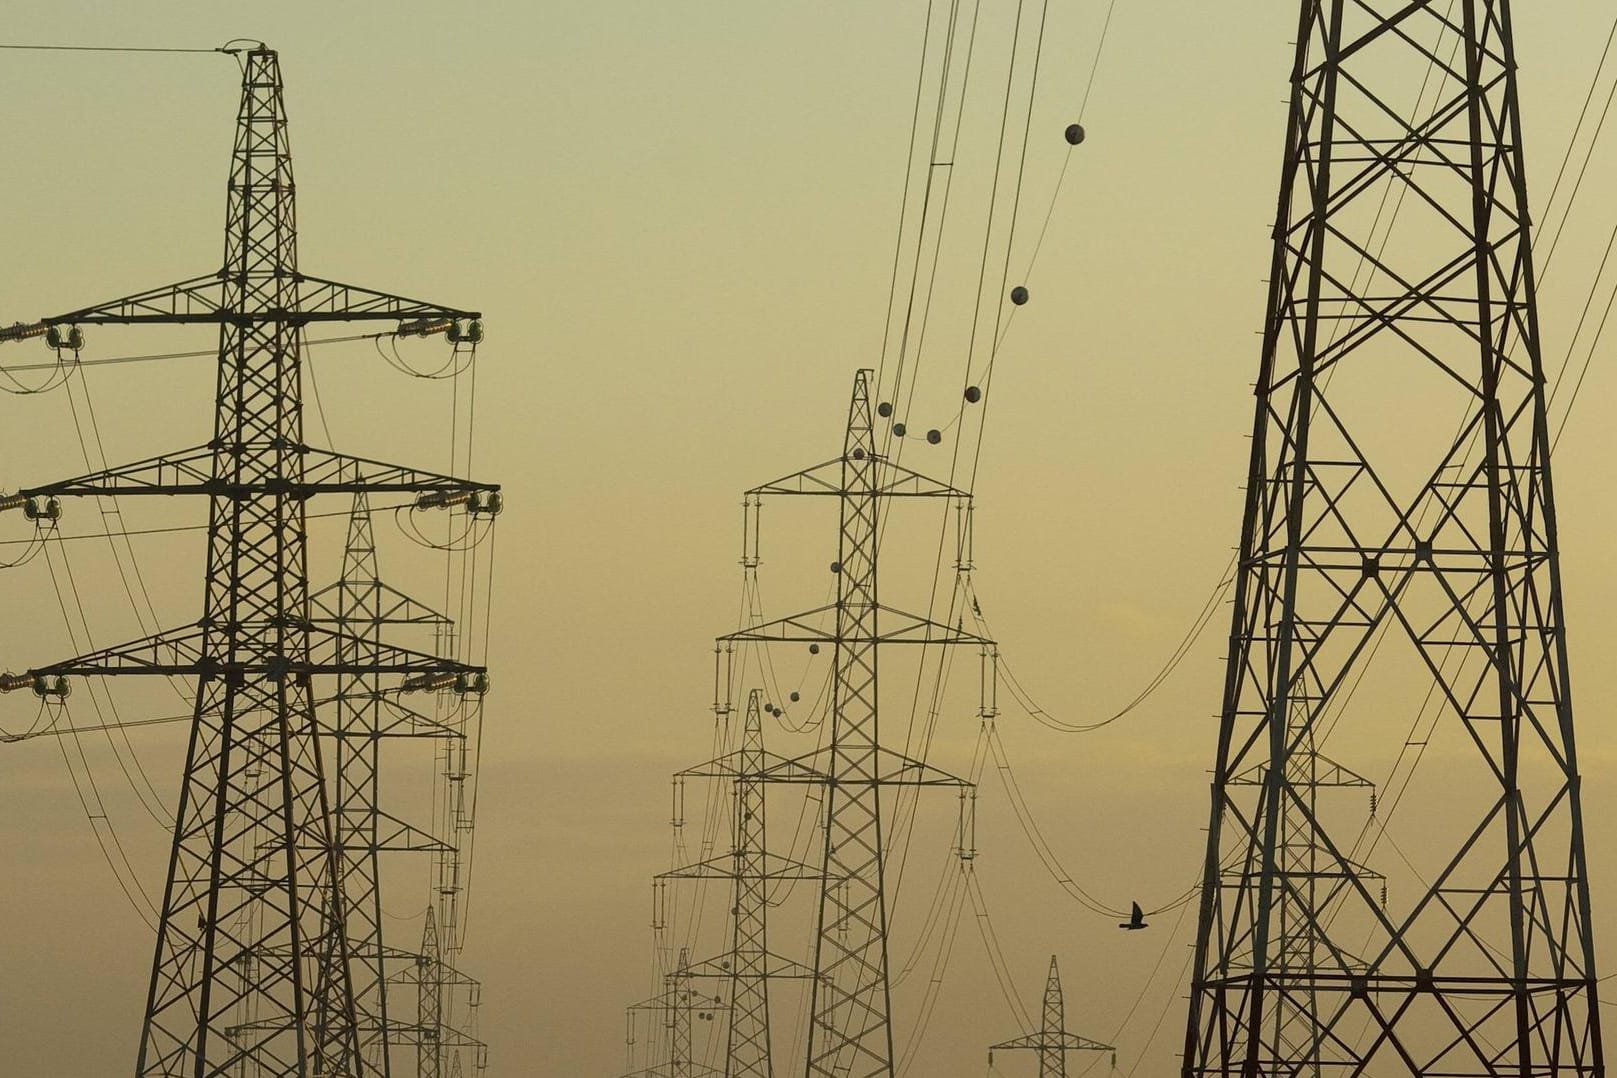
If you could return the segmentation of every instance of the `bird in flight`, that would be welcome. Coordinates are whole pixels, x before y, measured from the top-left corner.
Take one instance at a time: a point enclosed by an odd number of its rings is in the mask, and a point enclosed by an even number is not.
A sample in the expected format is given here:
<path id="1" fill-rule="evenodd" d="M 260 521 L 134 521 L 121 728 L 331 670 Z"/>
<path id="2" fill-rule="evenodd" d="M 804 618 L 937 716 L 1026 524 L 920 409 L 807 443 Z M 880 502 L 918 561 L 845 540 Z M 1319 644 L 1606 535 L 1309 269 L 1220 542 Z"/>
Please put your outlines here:
<path id="1" fill-rule="evenodd" d="M 1119 923 L 1119 928 L 1130 931 L 1137 931 L 1148 927 L 1148 923 L 1144 921 L 1144 914 L 1138 902 L 1132 902 L 1131 907 L 1130 919 L 1126 922 Z"/>

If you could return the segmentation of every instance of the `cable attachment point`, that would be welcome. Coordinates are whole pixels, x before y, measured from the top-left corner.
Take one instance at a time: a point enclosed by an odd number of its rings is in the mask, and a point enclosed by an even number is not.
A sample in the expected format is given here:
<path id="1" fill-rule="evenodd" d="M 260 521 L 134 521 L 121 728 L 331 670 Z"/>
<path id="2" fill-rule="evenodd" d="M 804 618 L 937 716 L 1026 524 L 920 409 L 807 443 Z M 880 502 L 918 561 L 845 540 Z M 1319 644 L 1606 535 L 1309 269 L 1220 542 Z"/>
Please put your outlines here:
<path id="1" fill-rule="evenodd" d="M 27 519 L 34 520 L 40 520 L 59 521 L 62 515 L 62 509 L 61 502 L 55 496 L 46 498 L 28 498 L 23 507 L 24 514 Z"/>
<path id="2" fill-rule="evenodd" d="M 68 679 L 61 675 L 46 676 L 29 673 L 18 674 L 8 673 L 0 674 L 0 693 L 7 693 L 29 689 L 38 697 L 64 699 L 70 695 L 71 688 Z"/>
<path id="3" fill-rule="evenodd" d="M 484 338 L 484 327 L 481 319 L 473 319 L 463 325 L 458 321 L 452 321 L 446 329 L 449 341 L 453 344 L 467 343 L 474 346 L 482 342 Z"/>
<path id="4" fill-rule="evenodd" d="M 85 341 L 84 333 L 79 327 L 75 326 L 65 328 L 55 325 L 51 325 L 44 331 L 46 345 L 59 353 L 64 349 L 70 350 L 77 355 L 83 348 Z"/>
<path id="5" fill-rule="evenodd" d="M 56 497 L 43 498 L 16 494 L 8 496 L 0 496 L 0 512 L 21 509 L 27 519 L 57 521 L 62 517 L 62 505 Z"/>
<path id="6" fill-rule="evenodd" d="M 473 516 L 483 515 L 496 516 L 503 510 L 503 495 L 498 491 L 487 491 L 472 490 L 447 492 L 435 491 L 424 492 L 418 495 L 414 507 L 419 510 L 440 508 L 445 509 L 462 506 Z"/>

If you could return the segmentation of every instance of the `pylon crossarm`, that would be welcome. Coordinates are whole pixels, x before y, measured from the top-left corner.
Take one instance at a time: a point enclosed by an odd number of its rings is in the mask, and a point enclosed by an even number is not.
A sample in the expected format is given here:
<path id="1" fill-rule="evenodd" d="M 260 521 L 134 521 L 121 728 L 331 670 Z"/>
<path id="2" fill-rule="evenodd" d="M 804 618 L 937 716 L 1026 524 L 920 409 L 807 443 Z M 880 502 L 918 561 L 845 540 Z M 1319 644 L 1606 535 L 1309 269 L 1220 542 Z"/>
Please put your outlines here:
<path id="1" fill-rule="evenodd" d="M 825 879 L 823 870 L 768 851 L 762 851 L 754 857 L 761 863 L 753 871 L 738 870 L 738 858 L 730 853 L 658 874 L 655 879 L 742 879 L 772 881 L 777 880 Z"/>
<path id="2" fill-rule="evenodd" d="M 365 320 L 479 319 L 482 312 L 436 304 L 335 281 L 304 275 L 298 275 L 298 312 L 291 317 L 311 321 Z"/>
<path id="3" fill-rule="evenodd" d="M 990 1051 L 1013 1050 L 1054 1050 L 1111 1052 L 1116 1050 L 1114 1046 L 1096 1041 L 1074 1034 L 1058 1032 L 1041 1032 L 990 1045 Z"/>
<path id="4" fill-rule="evenodd" d="M 861 487 L 858 492 L 861 496 L 900 497 L 950 497 L 970 499 L 970 494 L 888 460 L 877 458 L 876 476 L 871 487 Z M 746 496 L 781 495 L 838 496 L 848 494 L 843 458 L 837 458 L 747 490 Z"/>
<path id="5" fill-rule="evenodd" d="M 224 280 L 219 272 L 169 284 L 42 319 L 38 326 L 153 323 L 159 324 L 200 323 L 219 323 L 224 305 Z M 11 335 L 0 331 L 0 341 L 15 338 Z"/>
<path id="6" fill-rule="evenodd" d="M 323 627 L 308 627 L 310 650 L 307 658 L 266 654 L 224 663 L 212 658 L 204 644 L 206 630 L 198 624 L 164 632 L 27 671 L 31 678 L 125 674 L 270 677 L 306 674 L 357 674 L 474 675 L 486 673 L 486 667 L 465 664 L 391 645 L 379 644 Z M 371 657 L 362 662 L 347 658 L 359 644 L 370 649 Z"/>
<path id="7" fill-rule="evenodd" d="M 805 767 L 801 759 L 788 758 L 767 750 L 744 752 L 739 750 L 676 773 L 675 778 L 705 778 L 785 781 L 780 777 L 783 772 L 796 770 L 803 771 Z M 824 781 L 824 774 L 809 772 L 800 781 Z"/>
<path id="8" fill-rule="evenodd" d="M 815 975 L 810 967 L 767 951 L 760 954 L 762 971 L 758 976 L 770 979 L 810 979 Z M 734 954 L 725 954 L 701 961 L 692 965 L 687 972 L 692 978 L 706 978 L 727 979 L 734 975 Z"/>
<path id="9" fill-rule="evenodd" d="M 338 493 L 407 493 L 420 495 L 495 494 L 500 486 L 473 481 L 303 446 L 290 447 L 301 463 L 301 477 L 267 478 L 254 482 L 236 482 L 214 475 L 217 458 L 224 454 L 210 446 L 200 446 L 60 481 L 19 490 L 16 497 L 0 502 L 0 510 L 25 507 L 20 499 L 56 496 L 124 495 L 205 495 L 240 498 L 282 495 L 299 498 Z"/>
<path id="10" fill-rule="evenodd" d="M 826 784 L 828 775 L 842 775 L 840 782 L 844 784 L 911 786 L 942 786 L 960 788 L 975 788 L 975 783 L 889 749 L 877 747 L 864 749 L 865 760 L 861 768 L 868 777 L 861 780 L 853 778 L 847 767 L 834 767 L 833 748 L 823 748 L 766 769 L 761 777 L 764 782 Z"/>
<path id="11" fill-rule="evenodd" d="M 0 330 L 0 341 L 21 339 L 34 335 L 34 330 L 57 325 L 124 324 L 229 324 L 286 323 L 294 325 L 311 322 L 384 320 L 409 321 L 481 318 L 480 312 L 427 302 L 325 279 L 293 274 L 297 287 L 295 305 L 289 308 L 268 307 L 247 312 L 228 309 L 226 294 L 229 278 L 221 271 L 88 306 L 40 320 L 34 324 Z"/>
<path id="12" fill-rule="evenodd" d="M 330 848 L 348 852 L 441 852 L 450 848 L 444 841 L 382 810 L 376 810 L 374 814 L 367 814 L 362 820 L 365 832 L 370 834 L 372 822 L 375 826 L 375 838 L 363 842 L 347 841 L 341 836 Z M 353 823 L 340 820 L 339 836 L 347 834 Z"/>
<path id="13" fill-rule="evenodd" d="M 380 581 L 338 581 L 310 595 L 310 605 L 317 615 L 310 619 L 314 624 L 335 623 L 351 625 L 451 625 L 452 620 L 423 603 Z M 358 617 L 351 611 L 341 609 L 345 597 L 351 601 L 361 594 L 375 609 L 374 616 Z"/>
<path id="14" fill-rule="evenodd" d="M 922 616 L 879 604 L 874 609 L 883 628 L 872 637 L 856 638 L 839 634 L 836 626 L 825 627 L 824 622 L 835 614 L 836 606 L 831 604 L 747 628 L 718 638 L 719 643 L 756 642 L 781 642 L 948 645 L 966 644 L 992 646 L 996 641 L 964 630 L 960 625 L 951 627 Z"/>

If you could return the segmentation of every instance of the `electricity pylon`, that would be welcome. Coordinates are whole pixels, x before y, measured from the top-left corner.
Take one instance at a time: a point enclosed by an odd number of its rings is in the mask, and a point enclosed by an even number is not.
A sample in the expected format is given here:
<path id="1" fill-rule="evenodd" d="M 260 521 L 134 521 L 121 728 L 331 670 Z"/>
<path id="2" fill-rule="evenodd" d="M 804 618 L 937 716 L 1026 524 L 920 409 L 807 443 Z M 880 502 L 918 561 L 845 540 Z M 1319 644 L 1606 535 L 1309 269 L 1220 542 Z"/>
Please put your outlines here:
<path id="1" fill-rule="evenodd" d="M 793 763 L 764 749 L 762 720 L 763 707 L 760 689 L 749 691 L 739 748 L 720 758 L 679 773 L 675 778 L 714 778 L 733 782 L 731 854 L 662 874 L 658 879 L 724 878 L 732 881 L 732 946 L 725 955 L 691 966 L 691 976 L 721 979 L 728 983 L 730 1013 L 723 1078 L 773 1078 L 768 983 L 773 979 L 810 977 L 811 970 L 769 951 L 767 921 L 771 887 L 786 881 L 820 878 L 818 869 L 769 852 L 766 843 L 766 785 L 770 768 Z"/>
<path id="2" fill-rule="evenodd" d="M 688 948 L 681 948 L 675 968 L 664 975 L 664 991 L 658 995 L 628 1008 L 632 1024 L 634 1012 L 649 1012 L 660 1016 L 664 1030 L 665 1057 L 662 1061 L 628 1074 L 624 1078 L 717 1078 L 719 1071 L 694 1061 L 693 1054 L 693 1016 L 709 1021 L 725 1006 L 719 998 L 708 999 L 697 992 L 693 985 L 694 975 Z"/>
<path id="3" fill-rule="evenodd" d="M 475 1070 L 480 1073 L 487 1065 L 487 1046 L 448 1020 L 445 1010 L 452 993 L 458 991 L 478 992 L 478 982 L 462 974 L 448 962 L 442 948 L 442 938 L 433 905 L 428 904 L 419 952 L 392 955 L 406 960 L 389 981 L 391 986 L 413 985 L 416 990 L 416 1020 L 412 1023 L 394 1021 L 389 1028 L 390 1042 L 395 1045 L 416 1045 L 416 1078 L 438 1078 L 460 1071 L 462 1051 L 472 1052 Z"/>
<path id="4" fill-rule="evenodd" d="M 889 984 L 888 913 L 884 881 L 883 792 L 886 787 L 905 785 L 967 787 L 971 784 L 884 746 L 879 730 L 878 657 L 882 645 L 990 645 L 983 637 L 878 603 L 877 557 L 880 526 L 890 498 L 943 498 L 969 503 L 970 494 L 915 472 L 878 453 L 869 372 L 861 369 L 855 376 L 841 456 L 747 491 L 750 502 L 769 495 L 834 497 L 839 508 L 839 554 L 832 568 L 838 581 L 835 604 L 758 625 L 721 638 L 720 644 L 792 642 L 835 645 L 830 744 L 812 754 L 765 769 L 768 781 L 824 784 L 823 851 L 806 1072 L 810 1078 L 892 1078 L 894 1061 Z M 820 626 L 826 614 L 834 620 L 830 630 Z"/>
<path id="5" fill-rule="evenodd" d="M 452 745 L 465 739 L 462 731 L 408 705 L 403 694 L 389 691 L 379 674 L 366 673 L 338 677 L 329 720 L 320 724 L 334 765 L 330 778 L 333 818 L 348 903 L 345 918 L 361 1051 L 368 1065 L 384 1076 L 392 1074 L 392 1027 L 387 991 L 392 970 L 419 961 L 416 953 L 386 946 L 382 922 L 381 853 L 432 853 L 437 859 L 461 836 L 429 833 L 382 807 L 381 757 L 383 741 L 401 738 L 424 738 Z M 376 659 L 386 631 L 411 626 L 441 630 L 450 619 L 380 580 L 371 509 L 366 494 L 354 494 L 340 580 L 310 596 L 313 624 L 334 626 L 344 637 L 344 659 L 360 667 Z M 435 927 L 431 938 L 441 939 Z"/>
<path id="6" fill-rule="evenodd" d="M 1304 0 L 1300 17 L 1264 338 L 1183 1065 L 1184 1075 L 1603 1075 L 1579 776 L 1568 676 L 1542 359 L 1510 9 L 1505 0 Z M 1391 689 L 1439 708 L 1430 721 L 1457 746 L 1444 777 L 1444 812 L 1422 820 L 1424 837 L 1447 855 L 1424 867 L 1396 914 L 1383 908 L 1357 859 L 1363 854 L 1318 793 L 1335 764 L 1312 761 L 1373 654 L 1415 672 Z M 1380 721 L 1370 706 L 1348 720 Z"/>
<path id="7" fill-rule="evenodd" d="M 0 508 L 30 508 L 62 496 L 203 496 L 209 505 L 205 608 L 196 624 L 6 678 L 0 688 L 60 692 L 67 677 L 130 674 L 195 677 L 196 694 L 136 1071 L 140 1078 L 235 1076 L 245 1067 L 264 1076 L 352 1076 L 364 1070 L 343 912 L 347 905 L 311 690 L 312 677 L 373 675 L 474 680 L 482 669 L 391 645 L 374 646 L 357 662 L 345 633 L 311 624 L 306 563 L 306 505 L 315 494 L 392 492 L 489 505 L 496 487 L 312 448 L 303 439 L 302 336 L 309 323 L 386 320 L 452 331 L 478 313 L 309 276 L 299 271 L 291 153 L 277 53 L 261 44 L 242 54 L 242 94 L 230 172 L 223 267 L 214 272 L 1 331 L 0 340 L 59 337 L 62 329 L 97 324 L 206 324 L 220 327 L 213 437 L 196 448 L 18 492 Z"/>
<path id="8" fill-rule="evenodd" d="M 1038 1052 L 1041 1078 L 1067 1078 L 1066 1056 L 1069 1051 L 1115 1052 L 1115 1047 L 1066 1032 L 1063 995 L 1056 958 L 1052 954 L 1043 1001 L 1042 1023 L 1039 1032 L 992 1045 L 989 1051 L 989 1064 L 993 1063 L 993 1051 L 1029 1050 Z"/>

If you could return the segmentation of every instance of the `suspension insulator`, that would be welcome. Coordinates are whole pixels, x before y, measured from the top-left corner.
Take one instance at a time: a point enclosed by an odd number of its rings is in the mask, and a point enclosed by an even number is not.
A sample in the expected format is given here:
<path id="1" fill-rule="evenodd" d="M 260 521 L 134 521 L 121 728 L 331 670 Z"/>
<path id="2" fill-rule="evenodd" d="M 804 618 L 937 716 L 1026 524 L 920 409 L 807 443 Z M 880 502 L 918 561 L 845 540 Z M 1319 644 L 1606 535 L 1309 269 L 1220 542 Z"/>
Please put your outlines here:
<path id="1" fill-rule="evenodd" d="M 447 333 L 455 327 L 454 319 L 442 318 L 435 319 L 420 319 L 401 323 L 396 331 L 396 335 L 424 337 L 440 333 Z"/>
<path id="2" fill-rule="evenodd" d="M 18 509 L 26 509 L 31 499 L 23 495 L 18 494 L 0 497 L 0 512 Z"/>
<path id="3" fill-rule="evenodd" d="M 428 491 L 418 494 L 415 503 L 415 509 L 449 508 L 469 503 L 474 496 L 474 492 L 468 491 Z"/>
<path id="4" fill-rule="evenodd" d="M 454 687 L 460 675 L 449 672 L 433 672 L 407 676 L 401 684 L 401 691 L 407 693 L 433 691 Z"/>
<path id="5" fill-rule="evenodd" d="M 19 674 L 7 672 L 0 675 L 0 693 L 8 693 L 32 688 L 36 679 L 30 674 Z"/>
<path id="6" fill-rule="evenodd" d="M 44 323 L 26 323 L 18 322 L 8 326 L 0 327 L 0 342 L 23 340 L 45 335 L 48 328 Z"/>

